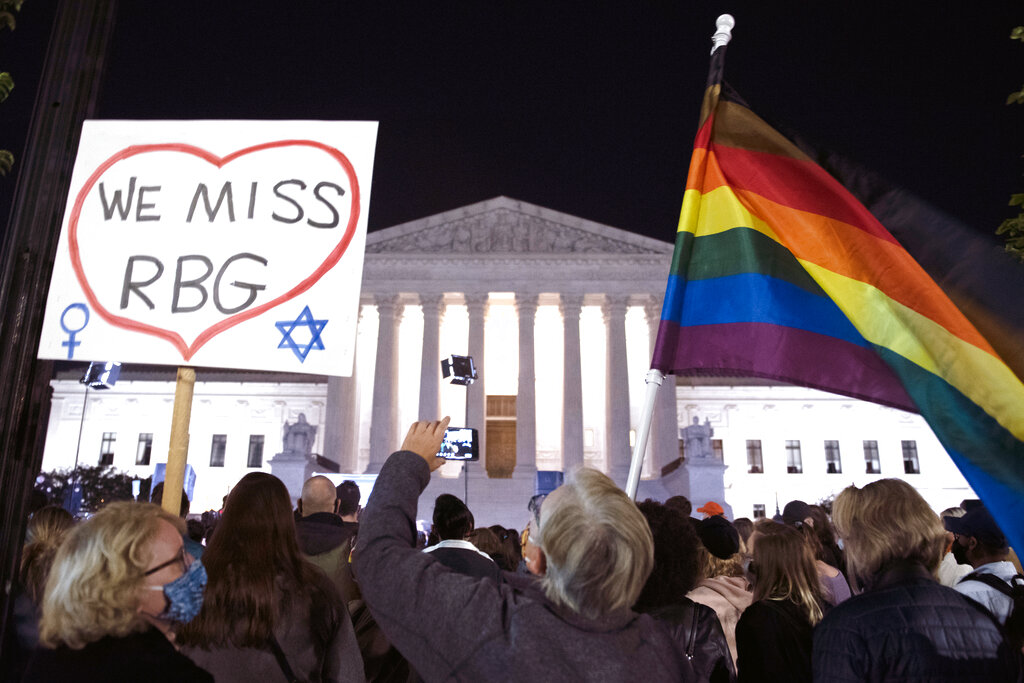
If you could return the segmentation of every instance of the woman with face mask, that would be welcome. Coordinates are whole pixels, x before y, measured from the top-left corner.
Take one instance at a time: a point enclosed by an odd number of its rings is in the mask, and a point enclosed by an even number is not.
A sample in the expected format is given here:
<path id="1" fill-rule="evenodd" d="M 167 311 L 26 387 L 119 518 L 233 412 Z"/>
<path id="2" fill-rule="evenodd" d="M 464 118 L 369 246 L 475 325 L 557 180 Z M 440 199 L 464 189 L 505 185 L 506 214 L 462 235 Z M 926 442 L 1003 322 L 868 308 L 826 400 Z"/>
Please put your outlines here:
<path id="1" fill-rule="evenodd" d="M 113 502 L 68 533 L 54 560 L 44 592 L 40 625 L 40 648 L 29 665 L 25 681 L 143 681 L 212 682 L 214 677 L 177 651 L 173 643 L 175 627 L 192 619 L 201 609 L 206 576 L 202 563 L 185 553 L 177 519 L 152 504 Z"/>
<path id="2" fill-rule="evenodd" d="M 211 577 L 201 614 L 177 634 L 184 652 L 215 675 L 218 683 L 293 680 L 332 682 L 341 681 L 365 681 L 363 663 L 349 614 L 334 583 L 317 567 L 303 557 L 298 548 L 291 502 L 286 486 L 277 478 L 261 471 L 244 475 L 229 495 L 222 517 L 202 557 Z"/>

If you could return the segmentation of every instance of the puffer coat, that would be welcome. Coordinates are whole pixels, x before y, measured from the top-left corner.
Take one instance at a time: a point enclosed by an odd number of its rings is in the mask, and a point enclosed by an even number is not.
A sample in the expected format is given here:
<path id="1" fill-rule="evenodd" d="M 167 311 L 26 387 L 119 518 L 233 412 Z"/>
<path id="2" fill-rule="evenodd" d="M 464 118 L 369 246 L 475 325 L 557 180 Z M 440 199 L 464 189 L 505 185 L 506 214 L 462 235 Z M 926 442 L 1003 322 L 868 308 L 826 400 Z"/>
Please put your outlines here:
<path id="1" fill-rule="evenodd" d="M 832 609 L 815 629 L 812 660 L 814 681 L 846 682 L 889 681 L 943 683 L 1018 681 L 1020 673 L 1020 655 L 1012 651 L 997 623 L 978 606 L 953 589 L 940 585 L 922 564 L 900 563 L 883 569 L 863 594 L 854 596 Z"/>

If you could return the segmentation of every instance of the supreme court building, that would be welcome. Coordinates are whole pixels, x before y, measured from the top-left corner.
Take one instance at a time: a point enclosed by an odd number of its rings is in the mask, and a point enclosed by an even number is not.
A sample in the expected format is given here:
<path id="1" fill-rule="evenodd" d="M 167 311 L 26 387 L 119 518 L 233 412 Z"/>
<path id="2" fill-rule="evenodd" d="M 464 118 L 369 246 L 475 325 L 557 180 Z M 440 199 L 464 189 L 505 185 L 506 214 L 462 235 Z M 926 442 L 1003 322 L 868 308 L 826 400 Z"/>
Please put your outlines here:
<path id="1" fill-rule="evenodd" d="M 197 370 L 188 462 L 197 473 L 192 512 L 217 508 L 233 483 L 250 470 L 282 471 L 283 429 L 303 416 L 316 430 L 311 450 L 344 474 L 358 474 L 366 490 L 413 420 L 450 415 L 453 423 L 480 429 L 480 462 L 443 465 L 420 500 L 419 518 L 430 519 L 434 496 L 444 492 L 467 496 L 478 523 L 521 527 L 540 472 L 567 472 L 582 465 L 597 467 L 623 486 L 627 476 L 673 245 L 502 196 L 368 234 L 353 376 L 349 378 Z M 848 486 L 891 475 L 907 479 L 939 510 L 974 495 L 919 416 L 820 392 L 758 381 L 690 382 L 669 377 L 658 395 L 638 498 L 686 494 L 698 505 L 715 498 L 738 516 L 772 516 L 776 498 L 816 501 Z M 90 393 L 83 420 L 84 388 L 71 375 L 56 378 L 43 470 L 73 466 L 76 451 L 81 463 L 107 463 L 141 477 L 150 476 L 167 451 L 174 384 L 173 369 L 124 369 L 121 381 L 110 391 Z M 693 463 L 680 460 L 679 432 L 696 418 L 713 426 L 714 456 L 696 477 Z M 442 380 L 440 360 L 453 354 L 473 356 L 480 378 L 468 388 Z M 295 497 L 304 474 L 282 475 Z M 311 462 L 304 472 L 324 470 Z"/>

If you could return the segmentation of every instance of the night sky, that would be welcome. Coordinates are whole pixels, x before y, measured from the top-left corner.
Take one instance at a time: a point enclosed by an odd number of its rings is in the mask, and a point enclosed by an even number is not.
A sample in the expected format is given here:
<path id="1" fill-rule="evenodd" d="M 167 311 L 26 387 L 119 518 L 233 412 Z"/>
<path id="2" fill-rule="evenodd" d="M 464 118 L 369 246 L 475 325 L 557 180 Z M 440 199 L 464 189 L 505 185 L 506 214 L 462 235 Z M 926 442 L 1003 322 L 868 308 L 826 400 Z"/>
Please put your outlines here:
<path id="1" fill-rule="evenodd" d="M 726 61 L 726 78 L 758 114 L 823 146 L 841 152 L 988 234 L 1013 211 L 1006 206 L 1010 193 L 1024 191 L 1024 106 L 1006 107 L 1005 97 L 1024 83 L 1024 45 L 1008 39 L 1011 27 L 1024 23 L 1024 6 L 1017 2 L 932 3 L 923 14 L 850 2 L 513 2 L 486 0 L 436 3 L 219 2 L 121 2 L 98 112 L 99 118 L 296 118 L 380 121 L 369 221 L 371 231 L 503 195 L 668 241 L 673 238 L 705 80 L 715 17 L 728 10 L 738 22 Z M 16 34 L 0 35 L 0 70 L 18 68 L 16 94 L 0 108 L 6 147 L 27 124 L 42 29 L 53 11 L 41 0 L 27 0 Z M 9 198 L 12 178 L 1 181 Z"/>

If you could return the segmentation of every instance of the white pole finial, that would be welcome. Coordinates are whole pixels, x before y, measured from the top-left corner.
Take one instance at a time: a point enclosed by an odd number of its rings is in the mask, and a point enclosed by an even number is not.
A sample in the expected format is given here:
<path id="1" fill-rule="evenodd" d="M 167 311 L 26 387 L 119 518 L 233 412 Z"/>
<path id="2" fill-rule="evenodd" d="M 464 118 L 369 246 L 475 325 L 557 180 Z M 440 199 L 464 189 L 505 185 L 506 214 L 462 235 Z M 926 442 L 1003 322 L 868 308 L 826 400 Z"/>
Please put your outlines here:
<path id="1" fill-rule="evenodd" d="M 716 21 L 716 32 L 712 37 L 713 47 L 711 51 L 713 53 L 720 47 L 727 45 L 731 39 L 731 32 L 735 25 L 735 19 L 730 14 L 723 14 L 718 17 Z"/>

